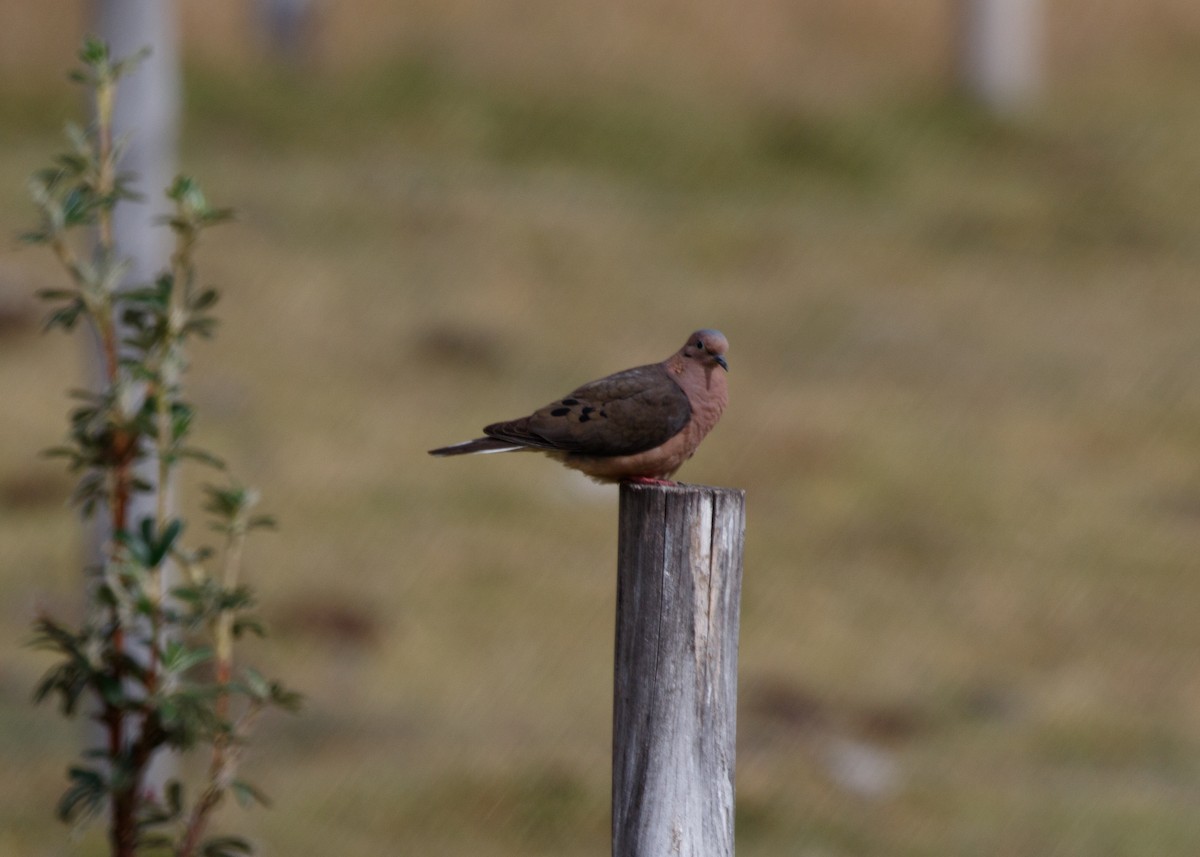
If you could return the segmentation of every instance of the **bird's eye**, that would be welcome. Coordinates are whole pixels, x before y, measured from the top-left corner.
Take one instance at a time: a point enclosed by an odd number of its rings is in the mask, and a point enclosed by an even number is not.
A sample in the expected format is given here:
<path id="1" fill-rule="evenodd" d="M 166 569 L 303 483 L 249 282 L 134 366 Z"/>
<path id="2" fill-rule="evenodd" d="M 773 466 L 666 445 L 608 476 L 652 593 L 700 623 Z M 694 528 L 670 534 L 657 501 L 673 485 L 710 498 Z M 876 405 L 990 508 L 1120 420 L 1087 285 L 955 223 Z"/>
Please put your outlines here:
<path id="1" fill-rule="evenodd" d="M 704 346 L 702 342 L 703 341 L 698 341 L 695 343 L 695 347 L 699 348 L 700 350 L 704 350 Z"/>

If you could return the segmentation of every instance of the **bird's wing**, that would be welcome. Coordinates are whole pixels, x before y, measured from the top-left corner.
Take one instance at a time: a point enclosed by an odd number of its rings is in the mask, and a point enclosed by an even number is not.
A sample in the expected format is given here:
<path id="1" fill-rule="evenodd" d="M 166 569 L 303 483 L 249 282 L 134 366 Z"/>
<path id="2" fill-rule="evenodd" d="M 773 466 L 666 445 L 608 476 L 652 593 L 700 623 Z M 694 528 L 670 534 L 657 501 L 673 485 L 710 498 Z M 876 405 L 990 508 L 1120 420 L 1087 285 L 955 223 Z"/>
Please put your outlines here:
<path id="1" fill-rule="evenodd" d="M 635 454 L 661 445 L 688 425 L 692 412 L 687 395 L 659 363 L 626 370 L 584 385 L 526 417 L 487 426 L 483 432 L 490 437 L 535 448 L 599 456 L 618 456 Z"/>

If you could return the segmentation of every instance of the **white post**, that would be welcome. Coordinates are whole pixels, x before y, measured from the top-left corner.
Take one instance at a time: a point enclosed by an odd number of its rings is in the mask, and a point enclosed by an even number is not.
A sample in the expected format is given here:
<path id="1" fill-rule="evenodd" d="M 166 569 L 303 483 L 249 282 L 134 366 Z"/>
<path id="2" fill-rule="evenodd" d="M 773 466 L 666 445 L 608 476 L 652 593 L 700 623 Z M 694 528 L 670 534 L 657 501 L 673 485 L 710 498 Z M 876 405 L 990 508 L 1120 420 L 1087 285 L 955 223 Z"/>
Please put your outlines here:
<path id="1" fill-rule="evenodd" d="M 994 111 L 1007 112 L 1024 107 L 1039 94 L 1042 78 L 1042 45 L 1043 13 L 1041 0 L 960 0 L 960 72 L 962 83 L 967 93 Z"/>
<path id="2" fill-rule="evenodd" d="M 142 200 L 123 200 L 113 209 L 113 239 L 119 253 L 129 261 L 129 270 L 122 288 L 151 284 L 158 273 L 169 268 L 173 237 L 170 229 L 156 221 L 173 210 L 165 193 L 176 172 L 181 94 L 178 26 L 174 0 L 92 0 L 91 20 L 96 36 L 108 44 L 112 58 L 121 59 L 148 47 L 151 53 L 118 83 L 112 121 L 113 138 L 128 141 L 118 169 L 138 176 L 132 187 L 143 196 Z M 158 752 L 147 769 L 144 787 L 160 795 L 167 780 L 176 774 L 177 760 L 168 752 Z M 130 498 L 129 521 L 137 521 L 156 512 L 150 494 L 136 494 Z M 111 536 L 98 515 L 89 534 L 89 555 L 94 558 L 102 555 L 102 547 Z M 102 361 L 98 341 L 87 356 L 93 387 L 102 384 Z M 136 476 L 153 485 L 158 479 L 157 462 L 152 455 L 143 462 Z M 171 587 L 169 564 L 164 567 L 164 589 Z M 175 508 L 170 485 L 158 487 L 168 492 L 170 508 Z"/>
<path id="3" fill-rule="evenodd" d="M 137 190 L 143 194 L 144 201 L 123 201 L 114 211 L 113 225 L 115 242 L 131 262 L 129 283 L 148 284 L 161 271 L 167 268 L 174 239 L 170 230 L 155 223 L 157 217 L 171 213 L 172 207 L 164 193 L 175 175 L 181 94 L 178 28 L 174 3 L 169 0 L 94 0 L 93 23 L 97 36 L 109 44 L 112 56 L 119 59 L 148 47 L 151 53 L 119 83 L 113 118 L 113 138 L 127 136 L 128 141 L 120 169 L 138 174 Z"/>

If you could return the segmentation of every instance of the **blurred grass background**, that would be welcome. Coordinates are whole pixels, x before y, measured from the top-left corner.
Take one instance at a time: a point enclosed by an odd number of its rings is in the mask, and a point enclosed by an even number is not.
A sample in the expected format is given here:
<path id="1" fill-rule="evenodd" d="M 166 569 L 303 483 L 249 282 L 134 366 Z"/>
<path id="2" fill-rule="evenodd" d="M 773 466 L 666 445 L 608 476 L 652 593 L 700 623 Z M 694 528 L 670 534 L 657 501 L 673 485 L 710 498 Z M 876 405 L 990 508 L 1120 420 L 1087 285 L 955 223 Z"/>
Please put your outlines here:
<path id="1" fill-rule="evenodd" d="M 276 802 L 271 811 L 226 809 L 227 827 L 257 836 L 266 854 L 599 855 L 607 852 L 616 493 L 532 456 L 436 461 L 423 454 L 602 374 L 666 356 L 697 326 L 718 326 L 731 339 L 731 409 L 680 478 L 748 490 L 740 681 L 737 838 L 741 855 L 1191 855 L 1200 852 L 1200 207 L 1200 12 L 1189 2 L 1049 3 L 1047 95 L 1032 112 L 997 120 L 952 96 L 949 4 L 690 3 L 361 2 L 327 6 L 313 63 L 287 72 L 257 59 L 247 13 L 232 3 L 184 4 L 189 60 L 183 166 L 241 220 L 210 235 L 200 257 L 205 278 L 225 292 L 218 342 L 196 349 L 189 387 L 200 413 L 199 437 L 262 491 L 284 528 L 252 543 L 251 573 L 274 637 L 244 654 L 309 695 L 304 713 L 263 723 L 245 770 Z M 46 658 L 22 647 L 36 609 L 78 612 L 80 535 L 65 505 L 68 478 L 36 452 L 59 441 L 82 359 L 76 343 L 39 333 L 32 292 L 61 279 L 47 253 L 18 247 L 14 236 L 34 219 L 23 189 L 79 108 L 63 79 L 79 38 L 5 0 L 0 128 L 0 556 L 0 850 L 4 854 L 101 853 L 98 830 L 73 846 L 51 815 L 78 742 L 78 729 L 28 701 Z"/>

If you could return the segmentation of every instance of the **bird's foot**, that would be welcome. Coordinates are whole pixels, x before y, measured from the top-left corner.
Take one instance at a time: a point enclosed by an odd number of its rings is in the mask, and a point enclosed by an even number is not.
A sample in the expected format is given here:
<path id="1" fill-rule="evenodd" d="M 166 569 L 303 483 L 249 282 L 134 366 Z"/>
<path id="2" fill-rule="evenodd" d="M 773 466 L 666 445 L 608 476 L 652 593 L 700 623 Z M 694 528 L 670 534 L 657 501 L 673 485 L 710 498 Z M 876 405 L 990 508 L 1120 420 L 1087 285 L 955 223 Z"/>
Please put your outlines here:
<path id="1" fill-rule="evenodd" d="M 667 486 L 675 486 L 678 484 L 671 480 L 650 477 L 634 476 L 624 481 L 633 484 Z"/>

